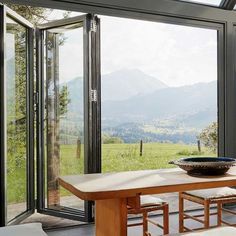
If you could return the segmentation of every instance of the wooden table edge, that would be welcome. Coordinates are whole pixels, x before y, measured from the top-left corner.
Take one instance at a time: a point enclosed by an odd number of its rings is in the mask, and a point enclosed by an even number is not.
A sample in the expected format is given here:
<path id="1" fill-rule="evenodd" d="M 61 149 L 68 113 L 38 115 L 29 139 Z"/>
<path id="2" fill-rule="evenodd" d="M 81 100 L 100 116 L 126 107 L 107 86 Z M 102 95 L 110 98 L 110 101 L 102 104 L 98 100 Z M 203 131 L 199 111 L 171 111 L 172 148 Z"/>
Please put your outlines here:
<path id="1" fill-rule="evenodd" d="M 119 198 L 125 198 L 134 197 L 138 193 L 142 195 L 155 194 L 160 194 L 173 192 L 177 192 L 188 191 L 198 189 L 207 189 L 211 188 L 224 187 L 226 186 L 231 187 L 236 186 L 236 178 L 235 180 L 229 179 L 231 180 L 221 180 L 197 183 L 190 183 L 180 184 L 161 186 L 148 187 L 142 188 L 138 188 L 119 190 L 102 191 L 92 192 L 87 192 L 79 190 L 72 185 L 64 181 L 62 180 L 64 179 L 59 178 L 59 184 L 66 189 L 72 193 L 76 196 L 83 200 L 93 201 L 100 200 Z"/>

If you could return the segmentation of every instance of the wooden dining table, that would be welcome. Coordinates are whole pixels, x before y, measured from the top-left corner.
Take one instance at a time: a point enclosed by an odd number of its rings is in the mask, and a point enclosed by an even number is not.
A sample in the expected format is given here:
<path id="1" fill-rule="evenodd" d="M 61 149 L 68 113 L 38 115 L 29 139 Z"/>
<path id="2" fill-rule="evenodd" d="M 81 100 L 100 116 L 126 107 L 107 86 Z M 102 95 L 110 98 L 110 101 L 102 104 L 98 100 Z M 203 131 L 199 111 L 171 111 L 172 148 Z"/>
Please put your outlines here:
<path id="1" fill-rule="evenodd" d="M 224 176 L 190 176 L 184 171 L 178 168 L 155 170 L 148 170 L 132 171 L 113 173 L 89 174 L 65 176 L 59 178 L 59 184 L 79 198 L 85 200 L 91 200 L 95 201 L 95 220 L 96 236 L 127 236 L 127 201 L 131 202 L 140 195 L 169 193 L 172 192 L 179 192 L 191 190 L 212 188 L 230 186 L 236 186 L 236 167 L 232 167 Z"/>

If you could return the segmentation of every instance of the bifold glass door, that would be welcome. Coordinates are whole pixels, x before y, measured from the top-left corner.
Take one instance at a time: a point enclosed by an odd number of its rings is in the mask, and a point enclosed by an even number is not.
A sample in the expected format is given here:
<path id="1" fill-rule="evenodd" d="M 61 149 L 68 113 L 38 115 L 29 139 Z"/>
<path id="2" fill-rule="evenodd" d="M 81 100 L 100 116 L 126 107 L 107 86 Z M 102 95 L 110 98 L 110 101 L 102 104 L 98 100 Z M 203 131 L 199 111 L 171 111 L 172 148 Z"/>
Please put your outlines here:
<path id="1" fill-rule="evenodd" d="M 97 51 L 98 29 L 98 19 L 90 15 L 85 15 L 68 19 L 56 21 L 40 26 L 38 30 L 38 54 L 40 54 L 38 69 L 40 72 L 39 97 L 42 102 L 40 116 L 41 125 L 38 133 L 41 138 L 42 142 L 39 147 L 40 152 L 39 157 L 39 187 L 40 191 L 39 201 L 40 211 L 50 214 L 64 216 L 73 219 L 91 221 L 93 217 L 92 214 L 92 203 L 85 202 L 67 191 L 60 186 L 60 177 L 67 175 L 76 175 L 88 172 L 96 172 L 100 170 L 93 166 L 86 170 L 87 166 L 95 161 L 88 155 L 95 150 L 94 141 L 98 137 L 99 133 L 92 138 L 91 130 L 91 126 L 94 122 L 93 114 L 97 112 L 98 100 L 92 100 L 91 93 L 97 90 L 97 80 L 100 78 L 96 76 L 97 65 L 96 58 L 92 59 L 91 51 Z"/>
<path id="2" fill-rule="evenodd" d="M 36 210 L 41 213 L 83 221 L 93 221 L 93 206 L 91 202 L 85 202 L 67 191 L 60 186 L 60 176 L 75 175 L 86 173 L 101 172 L 100 135 L 100 52 L 99 18 L 89 14 L 55 21 L 41 25 L 36 28 L 23 18 L 5 6 L 0 5 L 0 35 L 1 39 L 0 62 L 0 95 L 1 99 L 0 108 L 1 113 L 0 122 L 1 141 L 0 146 L 1 157 L 0 161 L 1 183 L 0 202 L 0 225 L 4 225 L 21 221 Z M 33 166 L 37 162 L 37 171 Z M 36 199 L 34 189 L 37 189 Z M 36 151 L 34 153 L 34 139 Z M 36 51 L 33 44 L 36 43 Z M 36 182 L 34 177 L 37 173 Z"/>
<path id="3" fill-rule="evenodd" d="M 33 28 L 31 24 L 11 10 L 3 6 L 0 6 L 1 12 L 1 37 L 2 43 L 1 60 L 1 203 L 2 207 L 1 212 L 1 225 L 17 222 L 25 217 L 34 211 L 34 172 L 33 168 L 34 156 L 33 151 L 34 145 L 33 140 L 33 101 L 32 103 L 33 94 Z"/>

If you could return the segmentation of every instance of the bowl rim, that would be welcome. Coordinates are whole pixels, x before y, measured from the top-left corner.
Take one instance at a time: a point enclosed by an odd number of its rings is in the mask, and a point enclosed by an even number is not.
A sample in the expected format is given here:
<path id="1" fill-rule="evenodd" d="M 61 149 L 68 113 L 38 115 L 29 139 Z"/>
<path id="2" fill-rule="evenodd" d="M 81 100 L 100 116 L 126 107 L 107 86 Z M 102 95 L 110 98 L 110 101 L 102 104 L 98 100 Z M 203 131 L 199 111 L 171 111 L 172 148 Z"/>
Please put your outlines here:
<path id="1" fill-rule="evenodd" d="M 216 157 L 200 156 L 195 156 L 197 157 L 183 157 L 178 160 L 182 160 L 186 161 L 188 159 L 200 159 L 200 158 L 204 159 L 204 158 L 213 160 L 218 159 L 222 159 L 222 162 L 226 162 L 224 160 L 232 161 L 236 161 L 236 159 L 229 157 L 224 157 L 220 156 Z"/>
<path id="2" fill-rule="evenodd" d="M 187 161 L 185 160 L 189 158 L 193 159 L 197 158 L 199 157 L 186 157 L 185 158 L 181 158 L 177 160 L 170 161 L 169 164 L 174 164 L 179 166 L 183 166 L 200 167 L 222 167 L 220 168 L 226 167 L 230 167 L 235 165 L 236 163 L 236 159 L 231 158 L 227 157 L 205 157 L 205 158 L 211 158 L 209 159 L 218 158 L 223 158 L 229 160 L 227 161 L 222 160 L 218 161 L 200 161 L 202 162 L 194 161 Z M 203 156 L 198 158 L 204 158 Z"/>

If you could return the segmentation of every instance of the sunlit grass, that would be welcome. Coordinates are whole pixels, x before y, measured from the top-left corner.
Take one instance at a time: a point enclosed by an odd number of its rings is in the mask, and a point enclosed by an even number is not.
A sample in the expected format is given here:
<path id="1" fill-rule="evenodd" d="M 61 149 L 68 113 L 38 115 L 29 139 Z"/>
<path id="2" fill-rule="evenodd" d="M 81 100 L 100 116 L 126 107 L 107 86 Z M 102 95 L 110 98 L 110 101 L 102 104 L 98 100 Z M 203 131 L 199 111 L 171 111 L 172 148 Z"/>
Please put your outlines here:
<path id="1" fill-rule="evenodd" d="M 198 152 L 197 146 L 192 145 L 178 144 L 152 143 L 147 143 L 143 145 L 143 154 L 144 155 L 140 156 L 140 149 L 139 144 L 106 144 L 102 146 L 102 171 L 105 172 L 128 171 L 133 170 L 154 169 L 171 168 L 176 167 L 167 163 L 170 161 L 179 158 L 186 156 L 192 156 L 190 157 L 199 156 L 215 156 L 217 155 L 203 147 L 201 153 Z"/>
<path id="2" fill-rule="evenodd" d="M 217 156 L 206 148 L 202 148 L 201 154 L 198 151 L 197 146 L 193 145 L 179 144 L 153 143 L 143 143 L 143 153 L 140 157 L 140 148 L 139 144 L 102 144 L 102 172 L 111 172 L 126 171 L 150 169 L 172 168 L 176 166 L 168 164 L 169 161 L 186 156 L 196 157 L 197 156 Z M 81 145 L 81 154 L 79 158 L 76 153 L 77 148 L 76 145 L 60 145 L 60 176 L 84 174 L 84 152 L 83 145 Z M 21 192 L 27 188 L 18 188 L 18 183 L 25 183 L 25 172 L 23 168 L 13 175 L 8 175 L 8 203 L 15 203 L 25 201 L 26 197 L 25 193 Z M 61 196 L 68 196 L 70 193 L 61 188 Z"/>

